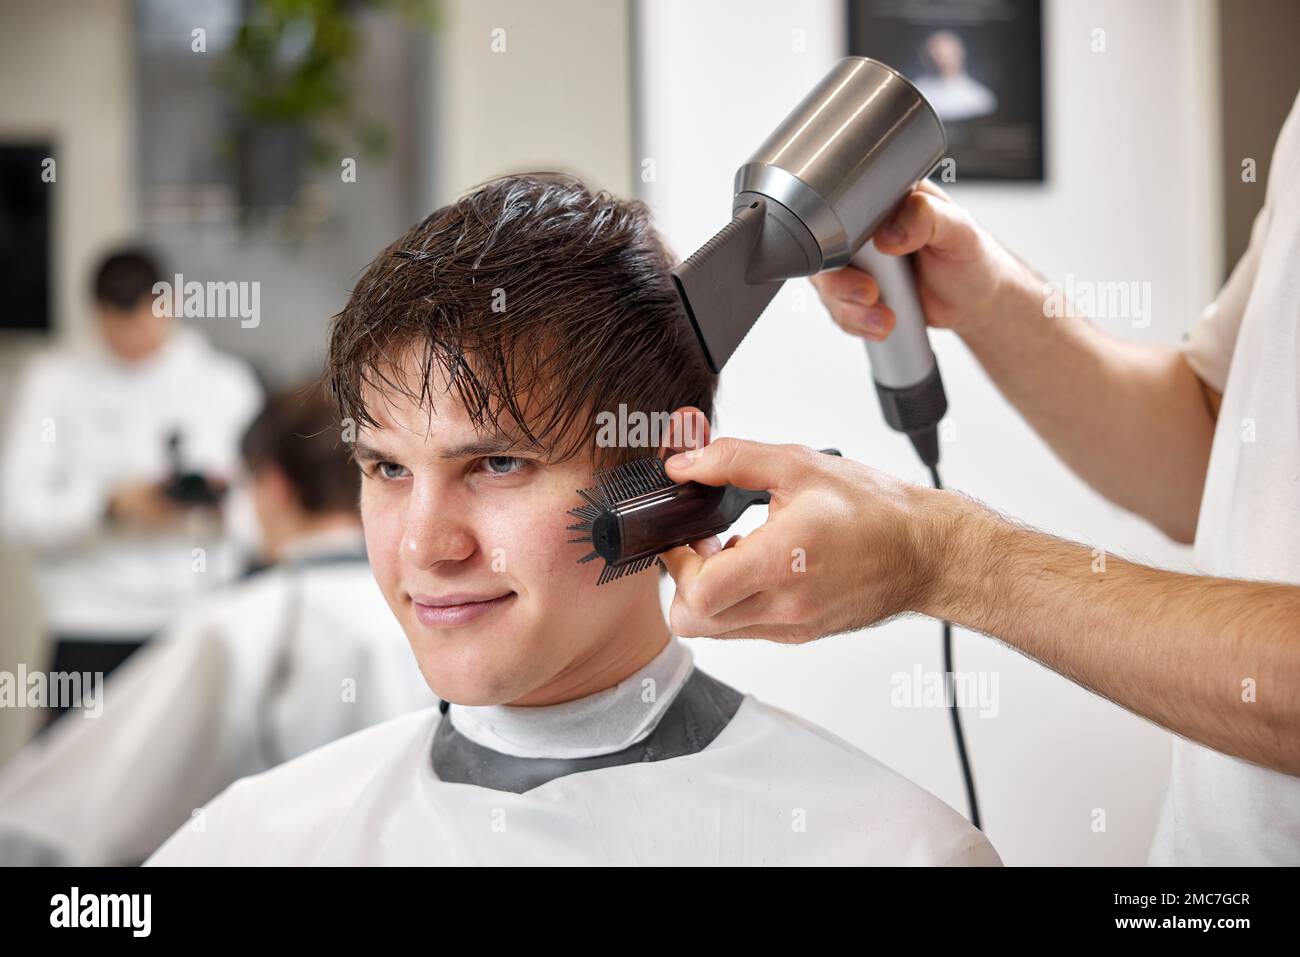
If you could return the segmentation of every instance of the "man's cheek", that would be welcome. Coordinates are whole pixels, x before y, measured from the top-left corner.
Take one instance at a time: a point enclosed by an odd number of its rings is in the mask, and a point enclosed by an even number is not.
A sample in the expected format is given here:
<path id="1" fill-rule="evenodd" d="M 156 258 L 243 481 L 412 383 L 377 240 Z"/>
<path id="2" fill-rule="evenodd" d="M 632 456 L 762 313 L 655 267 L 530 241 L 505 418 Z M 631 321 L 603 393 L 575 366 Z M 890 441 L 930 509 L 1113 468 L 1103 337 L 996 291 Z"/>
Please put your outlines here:
<path id="1" fill-rule="evenodd" d="M 542 590 L 566 597 L 559 600 L 567 601 L 579 579 L 579 573 L 588 566 L 579 565 L 578 561 L 591 547 L 568 543 L 567 539 L 574 537 L 577 533 L 565 530 L 561 527 L 558 531 L 547 528 L 534 529 L 521 547 L 517 547 L 516 572 L 535 590 Z"/>
<path id="2" fill-rule="evenodd" d="M 400 553 L 403 528 L 400 514 L 391 509 L 380 506 L 372 496 L 368 497 L 363 493 L 361 507 L 362 519 L 368 558 L 376 580 L 387 598 L 392 602 L 394 593 L 400 582 Z"/>
<path id="3" fill-rule="evenodd" d="M 540 586 L 566 549 L 564 541 L 573 535 L 565 530 L 565 526 L 574 520 L 564 512 L 572 504 L 557 505 L 553 495 L 521 494 L 489 505 L 479 512 L 476 523 L 478 536 L 488 564 L 492 571 L 509 575 Z"/>
<path id="4" fill-rule="evenodd" d="M 544 549 L 538 553 L 538 566 L 544 568 L 548 578 L 554 581 L 564 582 L 566 588 L 570 588 L 585 577 L 585 572 L 591 567 L 590 563 L 581 566 L 578 561 L 591 550 L 591 544 L 569 542 L 583 533 L 567 529 L 562 524 L 555 528 L 539 531 L 538 540 Z"/>

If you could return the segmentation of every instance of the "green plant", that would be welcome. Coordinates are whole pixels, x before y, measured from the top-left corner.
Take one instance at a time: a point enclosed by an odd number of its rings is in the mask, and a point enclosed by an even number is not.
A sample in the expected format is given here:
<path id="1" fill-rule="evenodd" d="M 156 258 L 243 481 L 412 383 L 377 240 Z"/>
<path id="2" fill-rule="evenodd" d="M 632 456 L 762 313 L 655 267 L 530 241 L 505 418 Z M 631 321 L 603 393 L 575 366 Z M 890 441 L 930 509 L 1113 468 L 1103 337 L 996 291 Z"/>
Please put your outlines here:
<path id="1" fill-rule="evenodd" d="M 272 127 L 297 129 L 305 139 L 309 155 L 318 162 L 335 162 L 342 147 L 341 139 L 352 138 L 367 152 L 383 152 L 388 142 L 387 130 L 354 102 L 354 72 L 364 42 L 357 20 L 358 14 L 371 9 L 392 8 L 423 25 L 434 26 L 437 0 L 250 0 L 248 11 L 220 72 L 233 94 L 240 128 L 249 129 Z"/>

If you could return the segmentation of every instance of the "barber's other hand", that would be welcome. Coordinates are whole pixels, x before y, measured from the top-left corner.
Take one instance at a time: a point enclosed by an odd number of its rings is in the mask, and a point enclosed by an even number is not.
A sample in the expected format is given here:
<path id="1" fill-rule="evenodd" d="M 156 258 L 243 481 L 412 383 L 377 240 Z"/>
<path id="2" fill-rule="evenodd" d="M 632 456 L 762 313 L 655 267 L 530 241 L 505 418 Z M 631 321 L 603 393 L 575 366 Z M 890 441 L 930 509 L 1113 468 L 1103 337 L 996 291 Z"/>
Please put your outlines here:
<path id="1" fill-rule="evenodd" d="M 914 254 L 918 294 L 928 325 L 950 328 L 962 334 L 997 313 L 996 301 L 1004 286 L 1028 275 L 1028 271 L 937 186 L 923 180 L 873 235 L 877 250 L 888 255 Z M 884 339 L 895 325 L 896 317 L 888 305 L 879 301 L 879 290 L 874 277 L 852 266 L 811 276 L 811 281 L 835 322 L 848 333 L 871 340 Z"/>
<path id="2" fill-rule="evenodd" d="M 925 609 L 936 586 L 950 537 L 967 503 L 961 497 L 903 483 L 864 465 L 795 445 L 770 445 L 723 437 L 692 455 L 675 455 L 666 462 L 671 479 L 769 490 L 772 496 L 767 523 L 722 549 L 681 547 L 661 556 L 678 587 L 670 611 L 670 628 L 680 636 L 755 637 L 793 644 L 864 627 L 906 611 Z"/>

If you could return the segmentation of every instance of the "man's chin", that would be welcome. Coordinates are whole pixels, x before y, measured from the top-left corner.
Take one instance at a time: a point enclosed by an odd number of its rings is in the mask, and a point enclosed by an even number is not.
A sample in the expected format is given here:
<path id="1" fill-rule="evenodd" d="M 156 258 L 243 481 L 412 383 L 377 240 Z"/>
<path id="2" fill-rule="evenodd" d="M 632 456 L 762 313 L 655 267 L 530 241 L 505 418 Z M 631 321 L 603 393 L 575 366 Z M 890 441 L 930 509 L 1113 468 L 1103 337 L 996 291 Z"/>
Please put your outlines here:
<path id="1" fill-rule="evenodd" d="M 529 693 L 535 684 L 520 669 L 512 668 L 492 659 L 487 649 L 458 649 L 456 654 L 439 654 L 420 649 L 417 643 L 416 652 L 422 674 L 432 691 L 442 700 L 467 707 L 475 707 L 507 704 Z"/>
<path id="2" fill-rule="evenodd" d="M 445 680 L 429 680 L 428 684 L 435 694 L 443 701 L 466 707 L 482 707 L 508 704 L 526 693 L 508 690 L 497 684 L 485 685 L 480 681 L 449 682 Z"/>

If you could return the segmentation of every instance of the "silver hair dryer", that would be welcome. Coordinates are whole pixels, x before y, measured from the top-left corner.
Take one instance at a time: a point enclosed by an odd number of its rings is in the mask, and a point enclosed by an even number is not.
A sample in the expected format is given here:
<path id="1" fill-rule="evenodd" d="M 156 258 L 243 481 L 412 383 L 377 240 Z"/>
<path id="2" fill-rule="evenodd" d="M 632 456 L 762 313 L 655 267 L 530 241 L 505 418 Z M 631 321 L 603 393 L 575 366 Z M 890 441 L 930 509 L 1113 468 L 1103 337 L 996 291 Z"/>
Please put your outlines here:
<path id="1" fill-rule="evenodd" d="M 896 313 L 897 326 L 884 341 L 866 343 L 877 392 L 888 425 L 908 435 L 923 461 L 932 468 L 939 460 L 937 429 L 948 405 L 907 259 L 880 254 L 869 238 L 913 187 L 931 172 L 946 152 L 946 137 L 937 113 L 909 81 L 886 65 L 860 56 L 841 59 L 736 173 L 732 221 L 673 272 L 674 282 L 712 370 L 719 372 L 786 280 L 852 264 L 876 276 L 883 300 Z"/>

